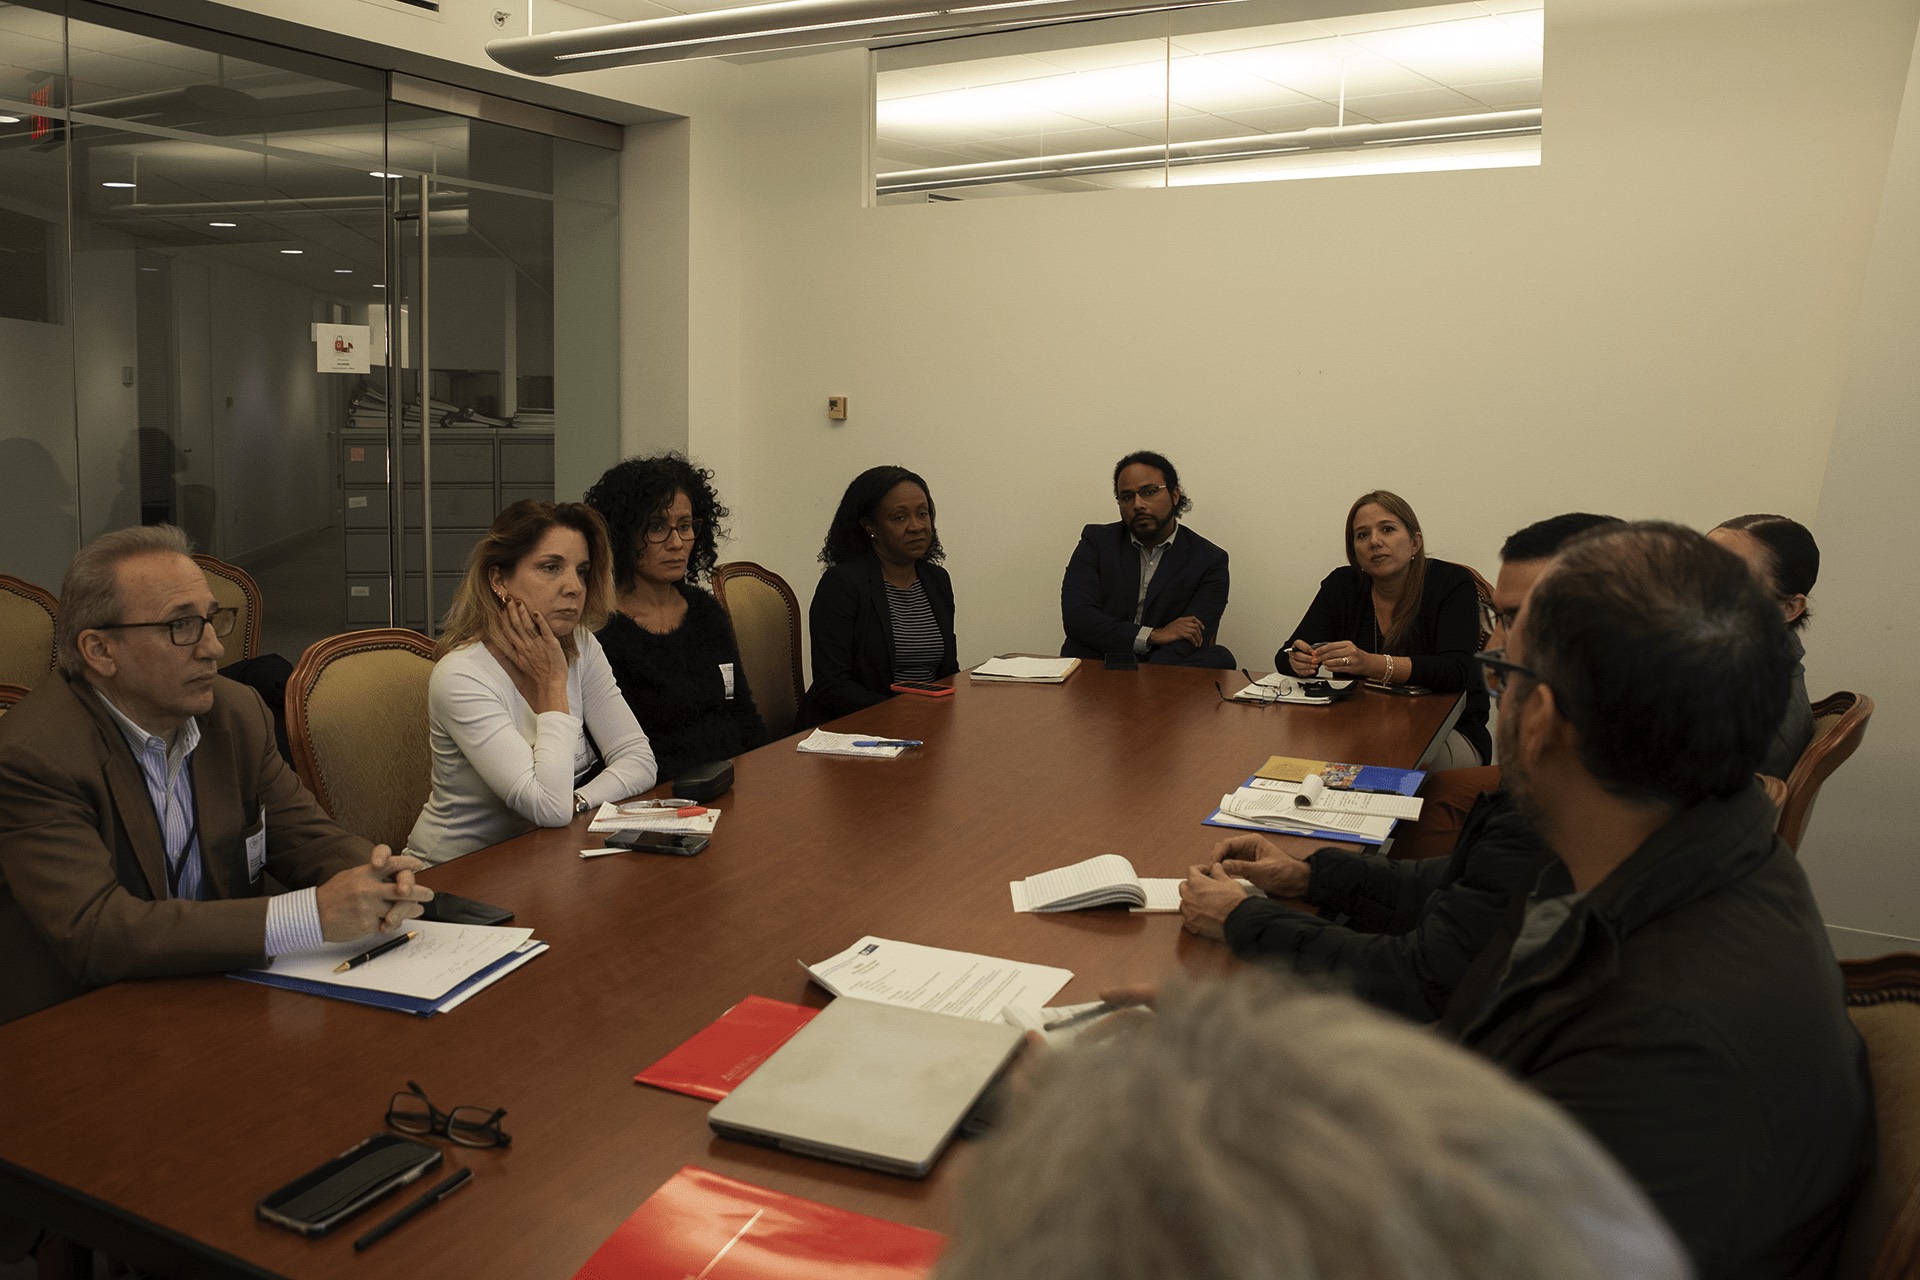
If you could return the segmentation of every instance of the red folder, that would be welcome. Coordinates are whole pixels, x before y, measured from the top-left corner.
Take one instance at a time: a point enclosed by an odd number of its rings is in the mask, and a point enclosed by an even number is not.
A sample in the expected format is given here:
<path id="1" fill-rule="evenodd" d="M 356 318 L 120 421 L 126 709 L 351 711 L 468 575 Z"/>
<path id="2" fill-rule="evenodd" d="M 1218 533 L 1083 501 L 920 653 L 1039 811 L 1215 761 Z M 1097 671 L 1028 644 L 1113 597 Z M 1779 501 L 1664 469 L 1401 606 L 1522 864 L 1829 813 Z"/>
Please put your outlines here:
<path id="1" fill-rule="evenodd" d="M 574 1280 L 871 1280 L 920 1280 L 928 1274 L 946 1242 L 940 1233 L 901 1225 L 766 1189 L 688 1165 L 648 1198 L 575 1274 Z"/>
<path id="2" fill-rule="evenodd" d="M 722 1099 L 751 1074 L 753 1070 L 817 1014 L 817 1009 L 750 995 L 671 1052 L 636 1075 L 635 1081 L 716 1101 Z"/>

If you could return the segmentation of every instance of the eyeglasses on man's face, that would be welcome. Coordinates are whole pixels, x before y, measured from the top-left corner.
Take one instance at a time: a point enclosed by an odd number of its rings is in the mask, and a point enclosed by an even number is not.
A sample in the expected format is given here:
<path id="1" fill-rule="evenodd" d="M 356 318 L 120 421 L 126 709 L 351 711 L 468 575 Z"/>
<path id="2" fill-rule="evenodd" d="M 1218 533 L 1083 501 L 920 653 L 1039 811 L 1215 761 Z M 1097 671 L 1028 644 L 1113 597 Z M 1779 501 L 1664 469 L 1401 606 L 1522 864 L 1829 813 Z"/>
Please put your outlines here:
<path id="1" fill-rule="evenodd" d="M 700 521 L 689 517 L 672 523 L 659 519 L 649 521 L 643 531 L 644 540 L 651 544 L 664 544 L 673 534 L 685 541 L 692 541 L 697 537 L 702 526 Z"/>
<path id="2" fill-rule="evenodd" d="M 1156 484 L 1147 484 L 1131 490 L 1125 489 L 1117 490 L 1115 496 L 1119 506 L 1127 506 L 1132 504 L 1136 498 L 1142 501 L 1150 502 L 1162 493 L 1167 491 L 1167 486 Z"/>
<path id="3" fill-rule="evenodd" d="M 204 632 L 210 625 L 216 637 L 224 638 L 232 633 L 236 624 L 238 611 L 231 607 L 220 607 L 207 616 L 190 615 L 165 621 L 109 623 L 91 629 L 100 630 L 115 629 L 166 628 L 173 646 L 186 647 L 197 645 L 201 640 Z"/>
<path id="4" fill-rule="evenodd" d="M 1546 683 L 1534 669 L 1505 660 L 1506 648 L 1497 648 L 1475 654 L 1474 659 L 1478 666 L 1486 692 L 1497 700 L 1505 691 L 1512 676 L 1519 675 L 1539 683 Z"/>

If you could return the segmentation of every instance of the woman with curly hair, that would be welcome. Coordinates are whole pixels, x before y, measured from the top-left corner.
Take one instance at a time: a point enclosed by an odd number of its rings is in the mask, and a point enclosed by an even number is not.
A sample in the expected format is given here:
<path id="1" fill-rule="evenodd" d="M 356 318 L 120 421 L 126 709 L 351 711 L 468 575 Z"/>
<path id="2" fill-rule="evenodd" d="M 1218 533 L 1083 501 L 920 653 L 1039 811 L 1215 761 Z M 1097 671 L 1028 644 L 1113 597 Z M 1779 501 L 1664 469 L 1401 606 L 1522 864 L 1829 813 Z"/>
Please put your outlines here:
<path id="1" fill-rule="evenodd" d="M 605 519 L 611 537 L 615 604 L 599 637 L 625 698 L 651 741 L 663 781 L 699 764 L 729 758 L 765 743 L 767 736 L 750 691 L 730 621 L 714 597 L 697 584 L 712 573 L 728 513 L 711 484 L 712 473 L 676 453 L 625 460 L 604 473 L 583 499 Z"/>
<path id="2" fill-rule="evenodd" d="M 957 672 L 953 593 L 950 576 L 936 563 L 943 558 L 929 490 L 921 476 L 896 465 L 866 470 L 849 485 L 837 509 L 819 557 L 826 566 L 808 611 L 814 678 L 801 713 L 802 726 L 818 724 L 888 699 L 895 680 L 934 680 Z"/>

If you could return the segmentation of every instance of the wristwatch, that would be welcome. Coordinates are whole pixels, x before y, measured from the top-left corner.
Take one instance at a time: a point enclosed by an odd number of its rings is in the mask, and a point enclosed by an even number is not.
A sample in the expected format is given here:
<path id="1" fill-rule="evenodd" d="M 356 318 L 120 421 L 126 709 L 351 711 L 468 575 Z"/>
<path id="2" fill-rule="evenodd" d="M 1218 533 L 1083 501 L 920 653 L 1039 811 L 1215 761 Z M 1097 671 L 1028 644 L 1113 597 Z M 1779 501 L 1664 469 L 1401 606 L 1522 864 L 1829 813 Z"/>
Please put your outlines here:
<path id="1" fill-rule="evenodd" d="M 585 812 L 594 806 L 578 792 L 573 793 L 574 809 L 574 813 L 577 815 Z"/>

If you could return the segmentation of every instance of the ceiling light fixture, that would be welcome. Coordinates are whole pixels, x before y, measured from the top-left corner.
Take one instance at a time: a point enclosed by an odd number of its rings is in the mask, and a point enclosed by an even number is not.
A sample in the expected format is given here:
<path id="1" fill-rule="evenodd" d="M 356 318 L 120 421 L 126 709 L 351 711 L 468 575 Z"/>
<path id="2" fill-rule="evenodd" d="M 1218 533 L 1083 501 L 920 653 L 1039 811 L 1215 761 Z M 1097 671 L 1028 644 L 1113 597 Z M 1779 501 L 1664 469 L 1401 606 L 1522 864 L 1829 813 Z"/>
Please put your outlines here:
<path id="1" fill-rule="evenodd" d="M 1364 146 L 1471 140 L 1496 135 L 1540 133 L 1543 111 L 1536 108 L 1518 111 L 1485 113 L 1378 124 L 1352 125 L 1163 145 L 1150 145 L 880 173 L 876 179 L 876 192 L 885 195 L 1062 178 L 1117 171 L 1179 168 L 1280 155 L 1292 152 L 1349 150 Z"/>
<path id="2" fill-rule="evenodd" d="M 305 251 L 298 249 L 283 249 L 279 251 L 282 255 L 301 255 Z"/>
<path id="3" fill-rule="evenodd" d="M 973 28 L 1029 25 L 1237 2 L 1233 0 L 917 0 L 778 0 L 769 3 L 489 41 L 485 52 L 499 64 L 528 75 L 547 76 L 614 67 L 854 42 L 884 37 L 927 34 Z"/>
<path id="4" fill-rule="evenodd" d="M 377 179 L 399 179 L 403 177 L 401 173 L 397 173 L 378 171 L 369 171 L 368 175 Z"/>
<path id="5" fill-rule="evenodd" d="M 235 228 L 238 224 L 232 222 L 217 221 L 208 223 L 208 227 L 219 228 Z"/>
<path id="6" fill-rule="evenodd" d="M 333 274 L 346 275 L 353 274 L 352 269 L 335 269 Z"/>
<path id="7" fill-rule="evenodd" d="M 105 181 L 100 184 L 103 188 L 120 189 L 135 189 L 137 184 L 132 182 L 118 181 Z"/>
<path id="8" fill-rule="evenodd" d="M 382 283 L 374 283 L 371 287 L 375 289 L 385 289 L 386 285 Z"/>
<path id="9" fill-rule="evenodd" d="M 0 115 L 0 125 L 4 125 L 17 124 L 21 122 L 21 117 L 10 115 Z"/>

